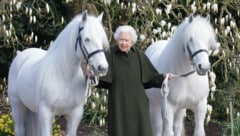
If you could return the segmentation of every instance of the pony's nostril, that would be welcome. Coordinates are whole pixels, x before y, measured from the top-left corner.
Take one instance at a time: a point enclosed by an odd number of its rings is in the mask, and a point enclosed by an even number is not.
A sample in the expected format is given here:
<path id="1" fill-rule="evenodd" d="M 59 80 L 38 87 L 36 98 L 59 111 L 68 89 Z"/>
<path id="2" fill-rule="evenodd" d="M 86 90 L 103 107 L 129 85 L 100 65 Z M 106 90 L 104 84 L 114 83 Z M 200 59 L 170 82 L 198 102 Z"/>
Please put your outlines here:
<path id="1" fill-rule="evenodd" d="M 202 66 L 203 65 L 199 64 L 199 69 L 202 70 Z"/>
<path id="2" fill-rule="evenodd" d="M 98 66 L 98 70 L 105 73 L 107 70 L 107 68 L 100 65 Z"/>

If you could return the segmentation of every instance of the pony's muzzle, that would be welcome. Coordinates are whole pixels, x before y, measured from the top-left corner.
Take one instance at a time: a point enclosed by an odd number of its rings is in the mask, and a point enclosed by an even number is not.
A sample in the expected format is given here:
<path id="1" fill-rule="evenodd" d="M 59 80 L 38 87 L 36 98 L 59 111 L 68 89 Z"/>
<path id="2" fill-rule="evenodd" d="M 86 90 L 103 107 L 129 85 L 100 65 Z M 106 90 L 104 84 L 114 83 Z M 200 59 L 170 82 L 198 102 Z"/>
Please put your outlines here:
<path id="1" fill-rule="evenodd" d="M 210 67 L 210 63 L 209 63 L 205 65 L 201 64 L 198 65 L 197 73 L 200 75 L 207 75 L 205 74 L 209 71 Z"/>
<path id="2" fill-rule="evenodd" d="M 108 70 L 108 67 L 106 66 L 100 65 L 98 66 L 96 72 L 97 70 L 96 74 L 97 72 L 99 76 L 103 76 L 107 74 Z"/>

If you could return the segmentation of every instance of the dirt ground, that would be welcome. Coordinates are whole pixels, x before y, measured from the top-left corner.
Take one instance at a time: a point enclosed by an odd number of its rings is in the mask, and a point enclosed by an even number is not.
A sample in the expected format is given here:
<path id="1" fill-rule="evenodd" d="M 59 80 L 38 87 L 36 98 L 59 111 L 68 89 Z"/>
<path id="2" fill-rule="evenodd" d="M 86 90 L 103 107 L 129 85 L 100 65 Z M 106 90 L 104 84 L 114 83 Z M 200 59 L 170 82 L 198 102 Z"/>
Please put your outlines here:
<path id="1" fill-rule="evenodd" d="M 78 136 L 92 136 L 91 134 L 95 133 L 93 132 L 98 132 L 98 133 L 102 134 L 97 136 L 107 136 L 107 127 L 91 126 L 86 122 L 82 121 L 78 129 Z M 210 122 L 206 125 L 205 126 L 206 136 L 222 136 L 222 128 L 218 123 L 212 122 Z M 194 122 L 191 120 L 187 121 L 186 120 L 185 133 L 186 131 L 186 136 L 193 136 Z M 63 131 L 65 131 L 66 125 L 65 127 L 66 121 L 65 119 L 58 119 L 59 124 L 60 124 Z M 64 132 L 63 133 L 62 131 L 63 135 L 65 135 Z"/>

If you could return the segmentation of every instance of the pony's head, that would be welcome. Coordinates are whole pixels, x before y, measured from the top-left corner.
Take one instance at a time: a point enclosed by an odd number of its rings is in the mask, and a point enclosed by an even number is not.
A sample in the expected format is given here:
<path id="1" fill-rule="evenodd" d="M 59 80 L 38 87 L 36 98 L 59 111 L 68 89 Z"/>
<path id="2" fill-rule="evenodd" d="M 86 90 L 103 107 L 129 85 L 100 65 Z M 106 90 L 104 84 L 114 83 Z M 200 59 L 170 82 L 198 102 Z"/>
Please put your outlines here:
<path id="1" fill-rule="evenodd" d="M 84 11 L 78 18 L 82 19 L 81 20 L 80 24 L 79 24 L 77 29 L 78 29 L 76 38 L 75 51 L 77 54 L 78 58 L 86 63 L 91 66 L 91 69 L 94 74 L 98 76 L 102 76 L 106 74 L 108 70 L 108 64 L 104 53 L 104 49 L 108 49 L 109 45 L 108 40 L 106 34 L 102 25 L 102 21 L 103 13 L 97 17 L 92 16 L 88 15 L 87 11 Z"/>
<path id="2" fill-rule="evenodd" d="M 210 53 L 218 48 L 216 38 L 215 32 L 213 28 L 210 23 L 210 16 L 204 17 L 196 16 L 195 18 L 193 15 L 189 15 L 191 16 L 189 17 L 185 20 L 187 24 L 185 28 L 185 30 L 183 34 L 183 40 L 185 54 L 190 58 L 196 70 L 199 75 L 205 75 L 208 71 L 210 69 L 210 65 L 209 58 Z"/>

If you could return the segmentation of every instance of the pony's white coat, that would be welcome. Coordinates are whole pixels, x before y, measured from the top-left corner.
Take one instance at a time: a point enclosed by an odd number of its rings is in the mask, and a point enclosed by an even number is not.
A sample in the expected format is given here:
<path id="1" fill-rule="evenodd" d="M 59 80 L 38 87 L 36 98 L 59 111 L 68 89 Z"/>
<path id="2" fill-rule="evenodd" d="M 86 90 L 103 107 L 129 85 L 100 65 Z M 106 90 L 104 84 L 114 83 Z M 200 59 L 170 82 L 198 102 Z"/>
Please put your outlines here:
<path id="1" fill-rule="evenodd" d="M 211 51 L 217 48 L 217 43 L 214 30 L 211 25 L 209 20 L 209 16 L 206 18 L 198 16 L 194 17 L 190 16 L 181 23 L 169 41 L 159 41 L 154 43 L 148 47 L 145 53 L 156 68 L 161 73 L 171 73 L 175 75 L 180 75 L 188 73 L 191 71 L 196 70 L 196 72 L 185 77 L 173 77 L 169 82 L 169 93 L 167 97 L 167 101 L 165 104 L 164 97 L 160 93 L 159 89 L 154 88 L 145 90 L 150 100 L 150 110 L 153 129 L 155 136 L 179 136 L 184 133 L 183 120 L 186 109 L 190 109 L 194 112 L 195 122 L 195 127 L 194 136 L 205 136 L 204 127 L 204 121 L 207 108 L 207 99 L 209 92 L 209 88 L 207 71 L 210 69 L 209 55 Z M 192 56 L 195 51 L 197 55 Z"/>
<path id="2" fill-rule="evenodd" d="M 107 37 L 101 22 L 102 20 L 102 14 L 98 17 L 91 16 L 87 15 L 87 12 L 84 13 L 75 17 L 58 36 L 54 42 L 47 51 L 36 48 L 30 48 L 18 53 L 17 54 L 12 63 L 9 71 L 8 84 L 8 94 L 15 123 L 15 136 L 52 136 L 52 123 L 55 115 L 65 114 L 68 116 L 67 133 L 68 136 L 76 136 L 77 129 L 81 119 L 82 118 L 84 102 L 86 98 L 86 91 L 88 86 L 86 83 L 86 76 L 80 66 L 80 63 L 87 60 L 83 55 L 79 42 L 76 37 L 81 36 L 81 45 L 85 47 L 88 53 L 103 49 L 103 44 L 107 49 L 109 46 Z M 91 65 L 95 75 L 100 76 L 106 74 L 108 66 L 104 53 L 102 51 L 95 54 L 89 58 L 88 63 Z M 79 32 L 80 28 L 84 28 L 83 29 Z"/>

